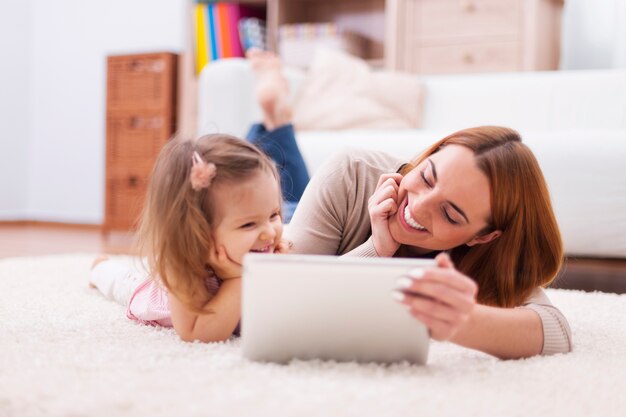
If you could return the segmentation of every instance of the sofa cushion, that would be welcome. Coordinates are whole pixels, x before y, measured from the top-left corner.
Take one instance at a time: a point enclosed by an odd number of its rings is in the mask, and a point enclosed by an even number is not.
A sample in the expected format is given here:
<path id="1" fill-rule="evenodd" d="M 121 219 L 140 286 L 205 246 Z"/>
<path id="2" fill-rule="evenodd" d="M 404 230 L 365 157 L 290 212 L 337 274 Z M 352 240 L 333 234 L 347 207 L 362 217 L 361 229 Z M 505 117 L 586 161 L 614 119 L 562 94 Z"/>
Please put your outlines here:
<path id="1" fill-rule="evenodd" d="M 425 89 L 425 101 L 422 127 L 428 129 L 441 129 L 456 130 L 472 126 L 489 124 L 536 130 L 615 129 L 626 129 L 626 70 L 592 70 L 586 71 L 563 71 L 432 76 L 422 78 Z"/>
<path id="2" fill-rule="evenodd" d="M 294 123 L 298 130 L 326 130 L 360 128 L 383 129 L 414 128 L 420 127 L 422 108 L 422 89 L 417 77 L 411 74 L 388 71 L 373 71 L 365 61 L 342 52 L 319 48 L 296 96 L 293 109 Z"/>
<path id="3" fill-rule="evenodd" d="M 565 130 L 552 132 L 527 130 L 519 131 L 523 139 L 536 156 L 550 189 L 554 209 L 562 234 L 567 255 L 626 258 L 626 169 L 620 168 L 626 160 L 626 129 L 620 130 Z M 339 149 L 349 147 L 381 150 L 400 157 L 409 159 L 418 154 L 434 142 L 453 132 L 452 130 L 440 131 L 419 129 L 378 132 L 370 130 L 300 132 L 297 139 L 309 171 L 313 175 L 316 169 L 331 155 Z"/>

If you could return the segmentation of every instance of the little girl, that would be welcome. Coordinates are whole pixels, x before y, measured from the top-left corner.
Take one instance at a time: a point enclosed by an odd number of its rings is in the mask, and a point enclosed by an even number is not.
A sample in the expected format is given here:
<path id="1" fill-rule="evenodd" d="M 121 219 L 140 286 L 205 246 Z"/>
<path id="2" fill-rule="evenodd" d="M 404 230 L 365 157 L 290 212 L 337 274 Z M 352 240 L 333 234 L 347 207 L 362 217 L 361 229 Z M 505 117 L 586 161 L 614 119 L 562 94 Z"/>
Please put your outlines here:
<path id="1" fill-rule="evenodd" d="M 286 251 L 286 245 L 281 242 L 282 231 L 280 182 L 275 165 L 263 152 L 248 142 L 226 135 L 206 135 L 193 142 L 174 139 L 163 148 L 153 170 L 138 233 L 141 252 L 146 258 L 148 274 L 133 266 L 104 258 L 95 260 L 89 282 L 107 297 L 127 306 L 127 317 L 146 324 L 173 327 L 182 340 L 222 341 L 237 333 L 240 313 L 241 264 L 243 256 L 248 252 L 274 253 Z"/>

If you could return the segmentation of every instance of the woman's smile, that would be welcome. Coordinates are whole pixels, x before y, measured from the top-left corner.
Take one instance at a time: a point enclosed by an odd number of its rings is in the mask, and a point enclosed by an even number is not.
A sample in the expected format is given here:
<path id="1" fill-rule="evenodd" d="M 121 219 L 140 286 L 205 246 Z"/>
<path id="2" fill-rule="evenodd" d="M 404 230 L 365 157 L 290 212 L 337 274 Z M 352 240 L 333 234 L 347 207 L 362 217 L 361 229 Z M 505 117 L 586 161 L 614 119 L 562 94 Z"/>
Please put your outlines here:
<path id="1" fill-rule="evenodd" d="M 423 225 L 414 219 L 410 211 L 408 202 L 408 198 L 406 198 L 401 205 L 398 210 L 397 214 L 399 222 L 407 232 L 412 233 L 426 234 L 430 234 L 429 230 Z"/>

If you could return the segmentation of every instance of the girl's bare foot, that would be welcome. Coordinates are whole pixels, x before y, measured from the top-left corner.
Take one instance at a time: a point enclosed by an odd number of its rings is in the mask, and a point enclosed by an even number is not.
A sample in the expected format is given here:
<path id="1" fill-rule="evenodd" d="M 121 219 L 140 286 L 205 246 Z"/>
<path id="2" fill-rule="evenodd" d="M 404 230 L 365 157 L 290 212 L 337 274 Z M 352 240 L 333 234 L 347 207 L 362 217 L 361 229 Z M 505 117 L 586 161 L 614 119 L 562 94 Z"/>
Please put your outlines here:
<path id="1" fill-rule="evenodd" d="M 289 85 L 282 73 L 282 65 L 279 58 L 273 53 L 268 51 L 264 51 L 256 48 L 252 48 L 246 52 L 246 56 L 250 60 L 251 66 L 257 77 L 256 93 L 259 104 L 263 112 L 263 122 L 267 130 L 272 130 L 285 124 L 291 123 L 292 117 L 292 113 L 291 106 L 289 102 Z"/>
<path id="2" fill-rule="evenodd" d="M 91 270 L 92 270 L 99 264 L 109 259 L 109 257 L 105 255 L 104 255 L 97 257 L 93 262 L 91 266 Z M 96 288 L 96 287 L 93 283 L 89 282 L 89 286 L 92 288 Z"/>

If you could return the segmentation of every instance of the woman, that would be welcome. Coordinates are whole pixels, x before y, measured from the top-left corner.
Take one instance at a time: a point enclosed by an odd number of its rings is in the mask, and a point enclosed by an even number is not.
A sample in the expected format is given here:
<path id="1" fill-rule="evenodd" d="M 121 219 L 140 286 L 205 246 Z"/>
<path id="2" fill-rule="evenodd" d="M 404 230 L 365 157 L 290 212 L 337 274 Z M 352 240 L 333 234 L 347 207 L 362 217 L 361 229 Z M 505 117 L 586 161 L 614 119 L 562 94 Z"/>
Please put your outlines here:
<path id="1" fill-rule="evenodd" d="M 351 150 L 337 155 L 320 168 L 306 188 L 286 234 L 296 253 L 367 256 L 436 257 L 438 267 L 414 272 L 411 279 L 402 279 L 394 296 L 409 309 L 410 313 L 428 327 L 434 340 L 446 340 L 503 358 L 518 358 L 571 351 L 571 335 L 566 319 L 551 303 L 542 289 L 551 283 L 561 267 L 563 254 L 562 242 L 543 175 L 531 151 L 523 144 L 517 132 L 507 128 L 489 126 L 462 130 L 444 138 L 408 163 L 381 152 L 362 150 Z M 259 76 L 258 94 L 264 113 L 264 124 L 268 129 L 261 138 L 266 143 L 295 147 L 295 137 L 283 134 L 290 121 L 285 82 L 278 82 L 280 68 L 275 57 L 266 53 L 254 53 L 249 56 Z M 274 129 L 282 133 L 274 138 Z"/>

